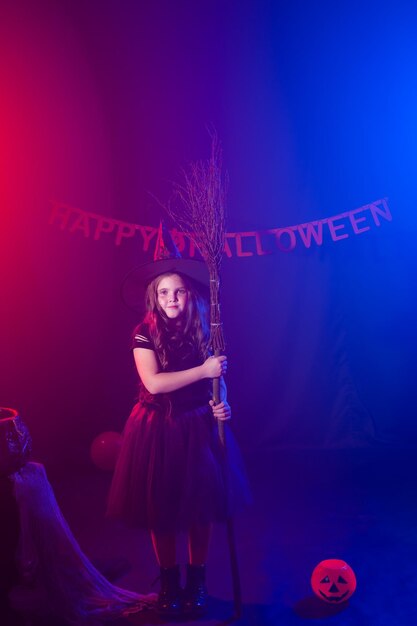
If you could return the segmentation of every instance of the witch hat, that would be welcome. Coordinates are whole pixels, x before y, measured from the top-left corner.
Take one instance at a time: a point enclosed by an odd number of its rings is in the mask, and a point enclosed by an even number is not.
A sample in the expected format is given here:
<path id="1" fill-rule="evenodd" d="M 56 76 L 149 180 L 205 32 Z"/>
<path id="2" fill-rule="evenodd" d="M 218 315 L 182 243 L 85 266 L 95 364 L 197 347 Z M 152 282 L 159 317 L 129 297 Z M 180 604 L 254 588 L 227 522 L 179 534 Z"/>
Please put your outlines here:
<path id="1" fill-rule="evenodd" d="M 137 312 L 144 312 L 145 306 L 145 296 L 146 288 L 151 281 L 159 275 L 167 273 L 173 273 L 182 275 L 196 283 L 196 287 L 209 289 L 209 276 L 207 268 L 203 261 L 182 257 L 166 225 L 161 221 L 158 230 L 153 261 L 148 262 L 131 270 L 124 279 L 122 285 L 122 299 L 127 306 Z"/>

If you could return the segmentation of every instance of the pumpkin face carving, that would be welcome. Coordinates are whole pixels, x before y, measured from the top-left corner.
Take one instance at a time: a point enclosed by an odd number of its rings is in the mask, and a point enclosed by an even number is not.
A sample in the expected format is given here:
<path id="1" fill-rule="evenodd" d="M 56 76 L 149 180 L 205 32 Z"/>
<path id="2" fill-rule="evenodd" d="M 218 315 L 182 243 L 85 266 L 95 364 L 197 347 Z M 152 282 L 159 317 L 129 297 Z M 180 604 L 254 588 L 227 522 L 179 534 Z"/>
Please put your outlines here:
<path id="1" fill-rule="evenodd" d="M 347 600 L 354 592 L 356 588 L 356 580 L 354 572 L 351 568 L 345 561 L 337 559 L 329 559 L 321 562 L 317 565 L 313 571 L 311 579 L 311 585 L 314 592 L 319 598 L 329 603 L 341 603 Z"/>

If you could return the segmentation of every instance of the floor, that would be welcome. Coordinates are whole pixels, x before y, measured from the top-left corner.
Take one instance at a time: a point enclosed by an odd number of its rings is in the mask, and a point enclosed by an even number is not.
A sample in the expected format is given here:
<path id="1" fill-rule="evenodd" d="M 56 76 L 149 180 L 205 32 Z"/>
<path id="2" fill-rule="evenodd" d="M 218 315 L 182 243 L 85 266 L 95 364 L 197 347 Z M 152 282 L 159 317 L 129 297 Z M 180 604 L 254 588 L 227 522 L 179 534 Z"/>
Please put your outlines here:
<path id="1" fill-rule="evenodd" d="M 298 625 L 313 620 L 315 624 L 342 626 L 412 626 L 417 624 L 417 454 L 413 450 L 363 449 L 352 450 L 278 450 L 246 455 L 247 465 L 253 492 L 253 504 L 234 521 L 237 540 L 244 607 L 242 617 L 234 622 L 243 625 Z M 104 518 L 105 499 L 111 475 L 92 466 L 69 472 L 62 468 L 47 468 L 48 476 L 65 517 L 83 549 L 96 566 L 113 582 L 120 586 L 145 593 L 158 590 L 152 584 L 158 573 L 147 533 L 124 528 Z M 208 614 L 198 622 L 188 621 L 188 626 L 197 623 L 204 626 L 233 622 L 232 587 L 225 527 L 215 527 L 208 565 L 208 580 L 210 603 Z M 357 589 L 351 599 L 342 605 L 329 605 L 314 596 L 310 586 L 311 572 L 317 563 L 327 558 L 339 558 L 348 562 L 356 573 Z M 162 623 L 152 611 L 112 622 L 114 626 L 130 626 Z M 0 623 L 5 626 L 21 623 L 30 626 L 58 626 L 58 622 L 19 621 L 15 615 Z M 184 564 L 186 553 L 185 538 L 180 538 L 179 561 Z"/>

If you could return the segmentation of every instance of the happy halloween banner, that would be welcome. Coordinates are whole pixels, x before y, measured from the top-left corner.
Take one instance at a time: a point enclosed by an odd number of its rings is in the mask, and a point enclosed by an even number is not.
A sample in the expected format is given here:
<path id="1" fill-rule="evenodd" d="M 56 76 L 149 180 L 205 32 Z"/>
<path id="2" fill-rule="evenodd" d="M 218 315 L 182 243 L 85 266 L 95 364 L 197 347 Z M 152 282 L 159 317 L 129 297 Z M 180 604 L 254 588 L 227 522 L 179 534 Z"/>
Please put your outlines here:
<path id="1" fill-rule="evenodd" d="M 228 232 L 225 239 L 225 253 L 227 257 L 247 257 L 255 255 L 261 256 L 270 254 L 277 250 L 284 252 L 291 252 L 298 246 L 309 248 L 313 245 L 321 246 L 327 239 L 335 242 L 363 233 L 381 225 L 381 220 L 393 221 L 386 197 L 351 211 L 344 212 L 331 217 L 291 226 L 256 231 Z M 75 208 L 61 202 L 53 202 L 48 224 L 54 225 L 73 234 L 77 233 L 96 241 L 110 237 L 117 246 L 128 239 L 139 238 L 144 252 L 148 251 L 150 244 L 157 233 L 157 227 L 137 224 L 123 221 Z M 194 257 L 197 252 L 193 243 L 183 232 L 173 229 L 171 232 L 180 252 L 185 252 L 190 257 Z"/>

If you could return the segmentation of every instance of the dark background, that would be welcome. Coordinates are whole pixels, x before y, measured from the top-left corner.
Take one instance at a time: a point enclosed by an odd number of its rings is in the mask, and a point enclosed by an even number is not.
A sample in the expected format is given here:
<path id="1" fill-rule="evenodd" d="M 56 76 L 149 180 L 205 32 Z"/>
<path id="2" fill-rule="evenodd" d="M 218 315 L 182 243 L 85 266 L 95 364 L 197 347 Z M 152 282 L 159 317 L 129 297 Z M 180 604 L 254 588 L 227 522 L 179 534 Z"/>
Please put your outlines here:
<path id="1" fill-rule="evenodd" d="M 131 332 L 138 319 L 121 303 L 120 282 L 133 265 L 148 259 L 137 239 L 127 239 L 117 248 L 109 237 L 96 241 L 47 223 L 53 200 L 119 220 L 157 226 L 161 211 L 149 193 L 166 198 L 183 165 L 209 155 L 207 124 L 214 124 L 222 141 L 225 165 L 229 174 L 228 231 L 272 229 L 332 216 L 387 196 L 393 220 L 345 240 L 263 256 L 223 260 L 223 309 L 229 366 L 229 398 L 234 411 L 234 429 L 244 450 L 294 447 L 415 446 L 417 442 L 415 365 L 416 333 L 415 328 L 417 111 L 417 9 L 414 2 L 321 4 L 305 2 L 127 2 L 1 2 L 0 10 L 0 405 L 16 407 L 30 425 L 36 456 L 44 461 L 72 464 L 88 461 L 90 441 L 101 431 L 122 429 L 136 394 L 136 375 L 129 349 Z"/>

